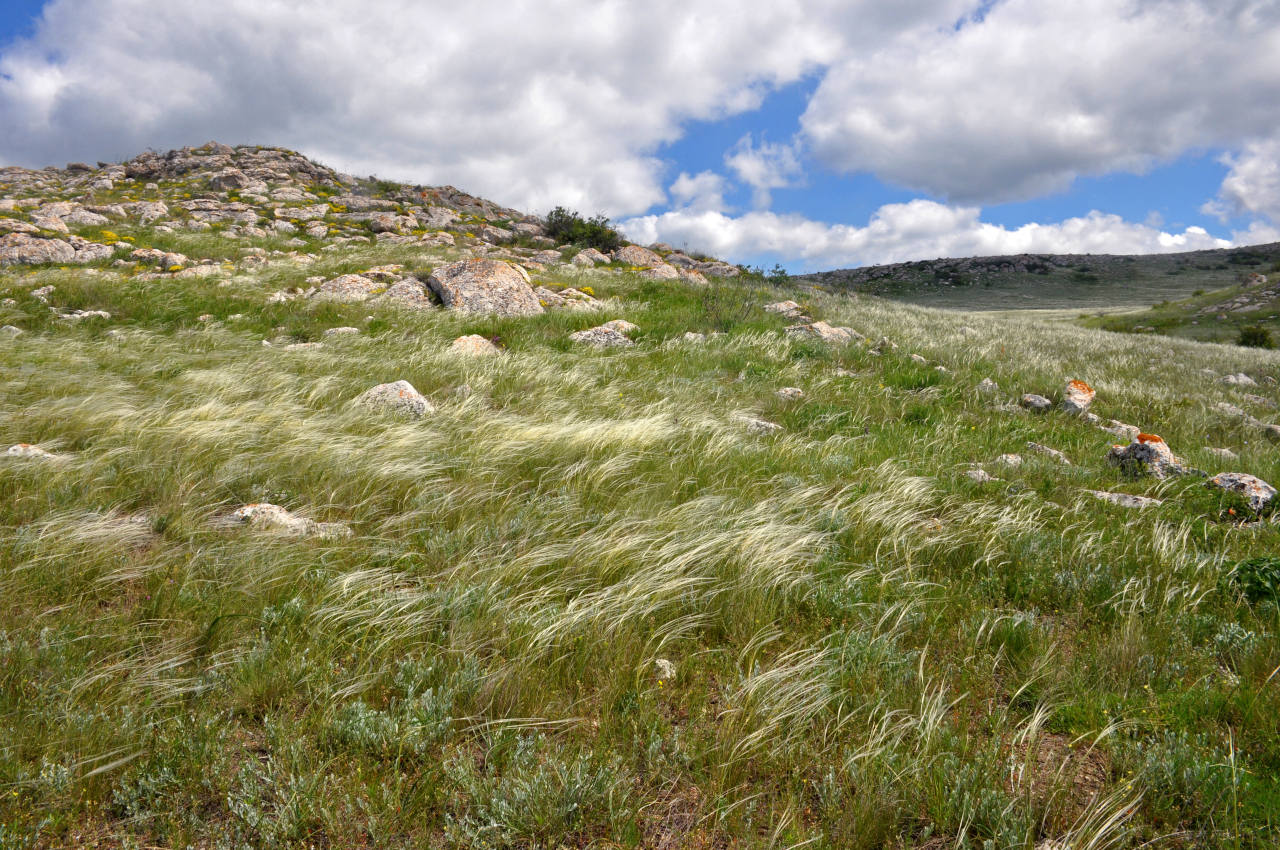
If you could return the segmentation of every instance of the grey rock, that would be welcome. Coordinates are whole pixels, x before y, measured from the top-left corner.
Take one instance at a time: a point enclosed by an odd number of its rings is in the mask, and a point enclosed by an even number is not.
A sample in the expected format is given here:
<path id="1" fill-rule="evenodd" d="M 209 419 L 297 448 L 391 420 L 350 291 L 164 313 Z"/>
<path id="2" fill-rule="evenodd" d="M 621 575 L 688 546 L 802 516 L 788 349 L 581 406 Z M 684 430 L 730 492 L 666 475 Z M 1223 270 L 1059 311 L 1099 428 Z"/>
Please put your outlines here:
<path id="1" fill-rule="evenodd" d="M 1249 474 L 1234 472 L 1225 472 L 1212 477 L 1206 483 L 1209 487 L 1223 490 L 1241 495 L 1247 499 L 1251 508 L 1256 511 L 1261 512 L 1272 500 L 1276 496 L 1277 490 L 1265 481 Z"/>
<path id="2" fill-rule="evenodd" d="M 449 264 L 433 271 L 426 283 L 440 298 L 446 308 L 463 312 L 510 316 L 538 315 L 545 312 L 531 288 L 527 272 L 515 265 L 502 261 L 487 259 L 470 259 Z"/>
<path id="3" fill-rule="evenodd" d="M 435 407 L 406 380 L 377 385 L 356 398 L 356 404 L 378 411 L 389 412 L 419 418 L 435 411 Z"/>

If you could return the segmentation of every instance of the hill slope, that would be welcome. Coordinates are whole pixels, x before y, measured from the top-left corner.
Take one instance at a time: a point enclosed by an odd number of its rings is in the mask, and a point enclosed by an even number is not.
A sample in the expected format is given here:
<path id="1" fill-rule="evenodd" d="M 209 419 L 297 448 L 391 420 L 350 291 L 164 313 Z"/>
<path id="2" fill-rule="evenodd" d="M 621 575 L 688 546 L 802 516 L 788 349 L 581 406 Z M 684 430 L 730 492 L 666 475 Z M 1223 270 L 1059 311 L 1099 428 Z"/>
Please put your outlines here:
<path id="1" fill-rule="evenodd" d="M 800 276 L 799 279 L 839 291 L 856 291 L 934 307 L 971 310 L 1034 309 L 1065 309 L 1094 310 L 1148 307 L 1157 302 L 1187 298 L 1198 290 L 1215 290 L 1240 284 L 1253 272 L 1273 273 L 1280 268 L 1280 243 L 1241 248 L 1154 255 L 1025 255 L 932 260 L 830 271 Z"/>
<path id="2" fill-rule="evenodd" d="M 10 175 L 7 222 L 30 241 L 66 243 L 70 260 L 0 267 L 0 454 L 0 545 L 0 846 L 461 847 L 1274 847 L 1280 838 L 1280 689 L 1276 688 L 1280 532 L 1269 506 L 1213 490 L 1190 468 L 1163 478 L 1106 462 L 1121 421 L 1161 435 L 1191 468 L 1280 479 L 1274 442 L 1280 354 L 1127 335 L 725 278 L 630 249 L 604 264 L 535 243 L 537 221 L 459 193 L 416 204 L 421 189 L 350 181 L 280 153 L 255 166 L 253 150 L 173 156 L 230 156 L 250 183 L 236 191 L 209 186 L 222 168 L 100 179 L 99 170 Z M 512 293 L 539 295 L 523 317 L 461 312 L 436 305 L 442 278 L 492 259 Z M 1027 391 L 1057 400 L 1068 377 L 1093 385 L 1097 419 L 1019 406 Z M 858 333 L 828 344 L 794 317 L 801 312 Z M 501 247 L 480 238 L 501 220 L 536 227 Z M 377 201 L 398 221 L 339 217 Z M 88 190 L 113 203 L 54 203 Z M 1221 381 L 1243 371 L 1256 387 Z"/>

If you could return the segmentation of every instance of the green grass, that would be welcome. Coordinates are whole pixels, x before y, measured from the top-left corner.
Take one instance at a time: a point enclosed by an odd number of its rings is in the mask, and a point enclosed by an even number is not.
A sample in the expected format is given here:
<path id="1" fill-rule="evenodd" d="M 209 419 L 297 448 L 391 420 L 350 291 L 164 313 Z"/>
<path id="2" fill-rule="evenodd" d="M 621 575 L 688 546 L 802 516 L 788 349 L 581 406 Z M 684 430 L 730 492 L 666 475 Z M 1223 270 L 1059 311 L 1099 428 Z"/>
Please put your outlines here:
<path id="1" fill-rule="evenodd" d="M 501 320 L 303 301 L 264 305 L 268 292 L 389 261 L 424 270 L 446 256 L 381 245 L 229 272 L 225 279 L 140 281 L 108 270 L 0 271 L 1 319 L 28 332 L 0 343 L 0 443 L 32 442 L 68 455 L 62 463 L 0 460 L 0 845 L 538 847 L 1022 847 L 1057 838 L 1075 847 L 1273 847 L 1280 839 L 1280 612 L 1274 599 L 1240 590 L 1235 563 L 1280 550 L 1277 526 L 1225 523 L 1197 479 L 1125 480 L 1102 461 L 1112 436 L 1058 413 L 1037 416 L 999 405 L 1029 391 L 1054 397 L 1069 376 L 1097 387 L 1096 412 L 1160 434 L 1196 467 L 1280 479 L 1276 447 L 1212 408 L 1238 395 L 1199 370 L 1280 376 L 1280 354 L 917 307 L 747 283 L 698 286 L 560 269 L 534 282 L 593 286 L 603 309 Z M 290 540 L 226 529 L 216 518 L 250 501 L 268 501 L 356 531 L 347 541 Z M 788 340 L 763 304 L 791 296 L 816 316 L 901 345 L 895 353 Z M 370 385 L 406 378 L 439 407 L 418 423 L 371 415 L 349 403 Z M 635 348 L 597 352 L 570 346 L 567 334 L 614 317 L 638 323 Z M 466 332 L 500 337 L 506 353 L 483 361 L 450 356 L 448 342 Z M 55 307 L 109 310 L 110 322 L 68 325 L 26 293 L 48 283 Z M 1163 506 L 1135 513 L 1094 500 L 1084 489 L 1112 489 L 1162 497 Z M 1005 452 L 1023 453 L 1024 464 L 981 486 L 962 473 Z M 176 234 L 163 245 L 201 257 L 228 250 L 216 236 Z M 319 350 L 263 348 L 261 339 L 326 340 Z M 777 436 L 752 436 L 740 413 L 783 424 Z M 1029 439 L 1065 451 L 1070 468 L 1024 449 Z M 973 389 L 986 376 L 1003 387 L 994 404 Z M 686 330 L 727 334 L 696 345 L 678 341 Z M 1242 458 L 1228 465 L 1202 448 L 1231 446 Z M 361 337 L 324 338 L 324 328 L 362 326 Z M 803 387 L 803 401 L 779 400 L 781 386 Z M 134 227 L 138 245 L 161 241 Z"/>

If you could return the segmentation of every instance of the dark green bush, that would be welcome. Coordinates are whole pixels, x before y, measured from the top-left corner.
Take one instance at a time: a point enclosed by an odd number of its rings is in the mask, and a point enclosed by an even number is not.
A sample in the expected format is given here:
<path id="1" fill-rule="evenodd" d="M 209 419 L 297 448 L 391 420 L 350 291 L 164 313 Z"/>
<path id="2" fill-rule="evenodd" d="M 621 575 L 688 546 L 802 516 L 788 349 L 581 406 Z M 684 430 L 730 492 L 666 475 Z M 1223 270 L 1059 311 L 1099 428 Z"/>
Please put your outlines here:
<path id="1" fill-rule="evenodd" d="M 1254 325 L 1241 328 L 1237 342 L 1237 345 L 1267 349 L 1275 349 L 1275 342 L 1270 331 L 1260 326 Z"/>
<path id="2" fill-rule="evenodd" d="M 570 243 L 584 248 L 591 247 L 605 253 L 615 250 L 623 243 L 620 235 L 611 227 L 608 219 L 601 214 L 589 219 L 583 219 L 577 212 L 568 210 L 563 207 L 556 207 L 546 216 L 545 229 L 548 237 L 559 243 Z"/>
<path id="3" fill-rule="evenodd" d="M 1229 579 L 1250 602 L 1269 601 L 1280 601 L 1280 557 L 1270 556 L 1260 556 L 1238 562 L 1229 573 Z"/>

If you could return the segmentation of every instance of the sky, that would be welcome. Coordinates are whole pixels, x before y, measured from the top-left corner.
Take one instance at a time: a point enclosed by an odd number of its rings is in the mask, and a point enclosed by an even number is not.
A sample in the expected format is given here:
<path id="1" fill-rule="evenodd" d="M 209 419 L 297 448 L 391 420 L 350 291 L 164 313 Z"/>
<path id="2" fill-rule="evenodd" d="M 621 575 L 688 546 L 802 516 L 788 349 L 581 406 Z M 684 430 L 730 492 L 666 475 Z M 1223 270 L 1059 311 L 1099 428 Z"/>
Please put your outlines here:
<path id="1" fill-rule="evenodd" d="M 287 146 L 349 173 L 459 188 L 535 214 L 558 206 L 610 217 L 630 239 L 701 251 L 742 263 L 799 272 L 941 257 L 1022 253 L 1150 253 L 1280 241 L 1280 0 L 792 0 L 754 6 L 723 0 L 508 0 L 502 4 L 394 0 L 4 0 L 0 7 L 0 164 L 38 167 L 75 161 L 120 161 L 143 151 L 217 142 Z"/>

